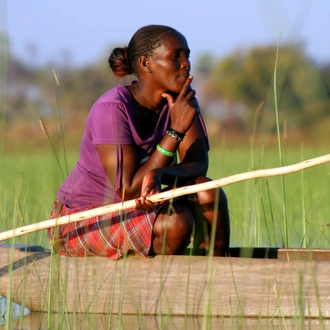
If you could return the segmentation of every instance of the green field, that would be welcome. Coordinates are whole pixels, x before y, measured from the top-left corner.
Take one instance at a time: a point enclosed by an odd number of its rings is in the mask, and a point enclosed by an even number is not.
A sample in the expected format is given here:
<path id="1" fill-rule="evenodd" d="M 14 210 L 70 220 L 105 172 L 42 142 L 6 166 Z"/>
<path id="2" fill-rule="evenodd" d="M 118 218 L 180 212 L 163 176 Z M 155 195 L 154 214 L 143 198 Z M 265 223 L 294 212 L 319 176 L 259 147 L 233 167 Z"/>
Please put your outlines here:
<path id="1" fill-rule="evenodd" d="M 298 173 L 264 179 L 251 180 L 230 185 L 224 188 L 228 197 L 231 216 L 231 246 L 278 246 L 326 248 L 330 248 L 330 164 L 328 163 Z M 48 219 L 49 214 L 54 197 L 66 171 L 64 152 L 58 151 L 59 162 L 50 150 L 46 148 L 27 150 L 17 152 L 5 152 L 1 149 L 0 162 L 0 213 L 1 221 L 0 230 L 2 231 Z M 214 179 L 257 169 L 279 167 L 281 163 L 278 148 L 274 146 L 262 146 L 246 147 L 232 146 L 227 142 L 213 140 L 211 144 L 209 176 Z M 291 147 L 283 145 L 282 165 L 288 165 L 329 153 L 328 147 L 314 145 L 303 147 Z M 45 232 L 43 231 L 11 240 L 16 243 L 40 244 L 47 247 L 48 243 Z M 75 165 L 78 154 L 78 149 L 66 153 L 68 171 Z M 59 163 L 63 166 L 61 172 Z"/>
<path id="2" fill-rule="evenodd" d="M 231 215 L 231 246 L 277 246 L 326 248 L 330 246 L 329 229 L 326 225 L 330 223 L 330 207 L 329 203 L 330 181 L 330 165 L 326 164 L 288 175 L 246 181 L 224 187 L 228 197 Z M 225 148 L 221 151 L 216 149 L 210 154 L 212 160 L 209 175 L 214 179 L 257 169 L 273 168 L 281 166 L 278 148 L 262 148 L 258 151 L 245 148 Z M 329 153 L 325 148 L 318 148 L 314 147 L 305 148 L 289 147 L 283 148 L 282 161 L 284 166 Z"/>

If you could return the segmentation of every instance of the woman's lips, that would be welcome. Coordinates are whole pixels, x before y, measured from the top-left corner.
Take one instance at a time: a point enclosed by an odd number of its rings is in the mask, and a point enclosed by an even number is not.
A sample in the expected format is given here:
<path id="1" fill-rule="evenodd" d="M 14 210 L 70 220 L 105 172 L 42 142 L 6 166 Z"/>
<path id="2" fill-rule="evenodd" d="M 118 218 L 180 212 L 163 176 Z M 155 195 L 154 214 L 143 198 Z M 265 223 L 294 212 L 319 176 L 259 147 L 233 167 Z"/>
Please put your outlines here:
<path id="1" fill-rule="evenodd" d="M 190 75 L 180 75 L 179 77 L 178 75 L 178 80 L 185 82 L 189 76 Z"/>

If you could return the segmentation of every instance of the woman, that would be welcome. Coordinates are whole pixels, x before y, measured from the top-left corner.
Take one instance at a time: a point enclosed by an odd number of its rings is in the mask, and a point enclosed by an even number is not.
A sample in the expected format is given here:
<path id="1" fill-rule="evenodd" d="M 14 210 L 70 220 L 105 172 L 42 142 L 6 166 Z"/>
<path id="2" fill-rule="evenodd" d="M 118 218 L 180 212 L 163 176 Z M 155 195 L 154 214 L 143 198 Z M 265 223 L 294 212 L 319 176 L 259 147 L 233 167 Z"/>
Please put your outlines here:
<path id="1" fill-rule="evenodd" d="M 97 255 L 117 259 L 131 251 L 143 256 L 158 254 L 182 254 L 189 243 L 194 230 L 194 247 L 209 250 L 212 224 L 215 229 L 215 237 L 213 255 L 224 255 L 229 246 L 229 218 L 226 197 L 222 189 L 201 192 L 192 196 L 185 196 L 168 203 L 153 203 L 147 198 L 151 195 L 160 192 L 162 184 L 172 187 L 209 181 L 206 177 L 208 166 L 208 138 L 191 83 L 193 78 L 190 74 L 189 48 L 185 37 L 173 28 L 157 25 L 144 26 L 136 32 L 129 43 L 128 47 L 114 49 L 109 58 L 109 64 L 114 74 L 120 78 L 133 73 L 138 79 L 128 86 L 118 85 L 101 96 L 92 107 L 88 117 L 85 132 L 82 140 L 79 160 L 76 166 L 60 188 L 51 214 L 52 218 L 98 207 L 107 203 L 114 203 L 132 199 L 136 199 L 136 207 L 128 210 L 104 215 L 62 226 L 48 231 L 49 239 L 59 247 L 60 253 L 72 256 Z M 177 153 L 181 162 L 176 163 Z"/>

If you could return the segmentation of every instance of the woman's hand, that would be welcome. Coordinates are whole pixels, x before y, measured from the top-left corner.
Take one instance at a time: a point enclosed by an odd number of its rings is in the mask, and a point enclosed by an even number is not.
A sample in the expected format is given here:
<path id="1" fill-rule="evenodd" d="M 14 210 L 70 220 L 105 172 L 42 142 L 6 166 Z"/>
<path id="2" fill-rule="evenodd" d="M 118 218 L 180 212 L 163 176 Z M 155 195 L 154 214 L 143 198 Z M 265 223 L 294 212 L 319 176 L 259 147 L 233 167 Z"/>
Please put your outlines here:
<path id="1" fill-rule="evenodd" d="M 149 200 L 148 197 L 155 194 L 159 193 L 161 190 L 161 176 L 159 171 L 153 170 L 152 170 L 144 176 L 142 183 L 141 192 L 141 197 L 135 200 L 137 209 L 143 209 L 149 211 L 157 207 L 159 204 L 158 202 L 154 203 Z"/>
<path id="2" fill-rule="evenodd" d="M 197 112 L 197 107 L 198 103 L 195 97 L 195 91 L 190 87 L 193 77 L 189 76 L 185 82 L 175 102 L 173 96 L 165 92 L 162 96 L 167 99 L 171 121 L 171 127 L 181 133 L 186 133 L 191 126 L 193 122 Z"/>

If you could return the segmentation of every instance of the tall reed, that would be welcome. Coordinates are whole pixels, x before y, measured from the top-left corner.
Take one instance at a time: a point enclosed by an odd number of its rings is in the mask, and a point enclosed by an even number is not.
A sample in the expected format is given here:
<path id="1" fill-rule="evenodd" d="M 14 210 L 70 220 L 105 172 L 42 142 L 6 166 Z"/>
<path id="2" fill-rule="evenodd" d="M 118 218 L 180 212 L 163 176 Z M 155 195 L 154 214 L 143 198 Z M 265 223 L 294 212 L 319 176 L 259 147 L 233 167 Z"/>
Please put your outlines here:
<path id="1" fill-rule="evenodd" d="M 281 136 L 279 117 L 278 101 L 277 84 L 277 71 L 279 54 L 280 46 L 281 34 L 278 41 L 278 43 L 276 55 L 274 71 L 274 101 L 275 105 L 276 125 L 277 129 L 278 147 L 280 161 L 280 165 L 284 167 L 283 154 Z M 288 227 L 287 210 L 286 187 L 285 189 L 286 185 L 285 177 L 283 175 L 281 178 L 282 184 L 283 204 L 283 216 L 284 234 L 284 238 L 285 246 L 289 248 L 289 232 Z"/>

